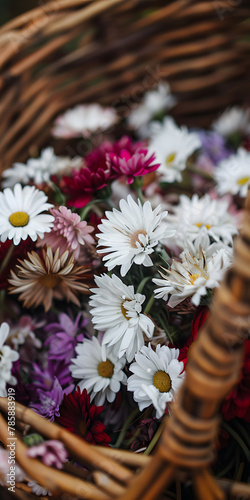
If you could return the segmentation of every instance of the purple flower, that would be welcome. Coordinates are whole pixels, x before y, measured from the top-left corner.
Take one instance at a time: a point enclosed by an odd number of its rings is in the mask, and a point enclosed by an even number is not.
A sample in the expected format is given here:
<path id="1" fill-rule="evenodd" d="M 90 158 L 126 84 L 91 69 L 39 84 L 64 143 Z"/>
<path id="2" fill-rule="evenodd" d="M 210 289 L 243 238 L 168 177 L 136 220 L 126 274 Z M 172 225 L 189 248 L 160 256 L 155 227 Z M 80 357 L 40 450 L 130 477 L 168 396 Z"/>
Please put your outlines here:
<path id="1" fill-rule="evenodd" d="M 49 345 L 50 349 L 49 352 L 49 358 L 57 360 L 64 360 L 65 363 L 69 362 L 72 357 L 74 357 L 75 352 L 75 348 L 78 342 L 81 342 L 87 335 L 82 333 L 76 337 L 78 330 L 84 328 L 88 320 L 83 319 L 81 313 L 78 314 L 76 319 L 74 322 L 68 315 L 64 313 L 59 313 L 59 322 L 50 324 L 44 329 L 52 335 L 45 341 L 45 345 Z"/>
<path id="2" fill-rule="evenodd" d="M 55 467 L 59 469 L 63 469 L 63 463 L 67 461 L 68 454 L 64 446 L 60 441 L 54 440 L 49 440 L 34 446 L 30 447 L 27 452 L 27 455 L 32 458 L 38 457 L 41 458 L 42 462 L 46 465 L 50 467 Z"/>
<path id="3" fill-rule="evenodd" d="M 225 139 L 215 132 L 198 131 L 199 137 L 202 143 L 203 151 L 215 165 L 220 161 L 228 157 L 232 152 L 229 148 L 226 147 L 225 143 Z"/>
<path id="4" fill-rule="evenodd" d="M 43 366 L 45 365 L 40 366 L 33 362 L 33 370 L 31 374 L 32 382 L 29 387 L 30 389 L 34 390 L 41 389 L 47 391 L 51 389 L 54 383 L 54 379 L 57 378 L 60 385 L 63 387 L 67 386 L 72 383 L 72 378 L 69 369 L 69 363 L 60 360 L 56 361 L 49 358 L 47 367 Z"/>
<path id="5" fill-rule="evenodd" d="M 39 399 L 39 403 L 32 403 L 31 401 L 30 407 L 34 410 L 40 415 L 44 417 L 53 422 L 56 417 L 60 416 L 59 408 L 65 394 L 69 394 L 74 389 L 74 385 L 70 385 L 68 388 L 63 390 L 57 378 L 54 379 L 53 387 L 49 390 L 46 391 L 42 389 L 37 389 L 37 395 Z"/>

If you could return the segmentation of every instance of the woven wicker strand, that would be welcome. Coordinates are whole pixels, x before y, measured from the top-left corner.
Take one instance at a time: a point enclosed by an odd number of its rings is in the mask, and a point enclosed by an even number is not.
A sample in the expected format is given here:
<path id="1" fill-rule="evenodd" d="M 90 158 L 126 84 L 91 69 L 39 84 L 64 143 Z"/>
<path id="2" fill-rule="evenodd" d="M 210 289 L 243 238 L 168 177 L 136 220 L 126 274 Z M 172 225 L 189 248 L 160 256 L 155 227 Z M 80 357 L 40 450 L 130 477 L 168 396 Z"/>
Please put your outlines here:
<path id="1" fill-rule="evenodd" d="M 244 103 L 248 97 L 250 66 L 249 50 L 250 44 L 247 34 L 249 30 L 250 8 L 248 1 L 242 0 L 235 9 L 217 7 L 216 2 L 195 0 L 166 1 L 162 0 L 97 0 L 91 3 L 84 0 L 59 0 L 49 2 L 0 28 L 0 121 L 1 141 L 0 148 L 1 170 L 10 166 L 16 161 L 25 161 L 30 154 L 29 149 L 37 150 L 49 140 L 51 127 L 55 117 L 69 107 L 79 103 L 100 102 L 105 105 L 115 105 L 121 117 L 125 118 L 142 94 L 166 78 L 179 102 L 173 111 L 174 117 L 181 123 L 203 126 L 209 124 L 219 111 L 232 103 Z"/>

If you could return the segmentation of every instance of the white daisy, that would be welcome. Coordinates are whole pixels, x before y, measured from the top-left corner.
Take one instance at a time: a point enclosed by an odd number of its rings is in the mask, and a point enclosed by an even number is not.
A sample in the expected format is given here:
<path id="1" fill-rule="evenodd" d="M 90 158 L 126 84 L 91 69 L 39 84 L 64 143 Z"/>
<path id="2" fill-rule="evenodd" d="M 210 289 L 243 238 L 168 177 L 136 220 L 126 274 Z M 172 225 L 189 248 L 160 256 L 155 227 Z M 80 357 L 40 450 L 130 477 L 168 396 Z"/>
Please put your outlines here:
<path id="1" fill-rule="evenodd" d="M 249 132 L 250 126 L 250 109 L 244 109 L 238 106 L 234 106 L 234 107 L 226 109 L 216 121 L 212 125 L 213 129 L 219 134 L 225 137 L 229 137 L 237 133 L 245 133 Z"/>
<path id="2" fill-rule="evenodd" d="M 222 241 L 226 244 L 232 244 L 233 239 L 232 237 L 238 233 L 236 226 L 236 221 L 228 212 L 229 202 L 225 200 L 220 200 L 212 199 L 209 194 L 199 198 L 197 194 L 194 194 L 191 199 L 185 195 L 181 195 L 179 205 L 172 208 L 174 213 L 167 216 L 167 220 L 176 230 L 175 240 L 177 245 L 183 246 L 180 242 L 184 239 L 195 241 L 200 234 L 203 233 L 208 234 L 211 239 L 217 241 Z"/>
<path id="3" fill-rule="evenodd" d="M 104 260 L 108 270 L 112 270 L 116 265 L 121 265 L 121 276 L 125 276 L 133 263 L 148 267 L 154 265 L 149 255 L 154 252 L 154 247 L 163 239 L 169 238 L 175 234 L 174 230 L 169 231 L 166 226 L 162 227 L 162 221 L 167 214 L 167 211 L 160 213 L 161 204 L 153 210 L 150 202 L 148 201 L 142 206 L 141 202 L 136 203 L 130 195 L 125 200 L 120 200 L 120 211 L 114 209 L 110 212 L 105 213 L 107 219 L 102 219 L 102 224 L 97 227 L 102 232 L 96 235 L 99 239 L 98 246 L 107 247 L 98 251 L 98 253 L 105 253 Z"/>
<path id="4" fill-rule="evenodd" d="M 154 128 L 152 130 L 152 138 L 149 145 L 149 152 L 153 152 L 156 153 L 156 161 L 162 164 L 161 165 L 156 172 L 161 176 L 160 181 L 171 183 L 176 181 L 180 182 L 182 179 L 181 171 L 185 170 L 187 160 L 197 149 L 201 147 L 201 141 L 197 133 L 191 132 L 190 133 L 186 127 L 179 128 L 170 117 L 164 119 L 163 125 L 153 124 Z"/>
<path id="5" fill-rule="evenodd" d="M 86 389 L 90 396 L 91 402 L 94 398 L 97 405 L 103 405 L 106 399 L 110 402 L 114 402 L 116 395 L 120 389 L 121 383 L 126 384 L 126 376 L 123 370 L 125 363 L 125 358 L 119 359 L 113 353 L 110 349 L 103 350 L 99 342 L 95 336 L 90 340 L 85 340 L 77 345 L 76 348 L 77 357 L 71 360 L 73 363 L 70 368 L 73 378 L 80 379 L 78 385 L 81 390 Z"/>
<path id="6" fill-rule="evenodd" d="M 176 100 L 170 92 L 170 88 L 169 84 L 165 82 L 160 82 L 155 90 L 151 90 L 145 93 L 142 101 L 138 107 L 131 112 L 128 118 L 128 123 L 132 128 L 139 129 L 147 123 L 158 113 L 172 108 L 176 104 Z"/>
<path id="7" fill-rule="evenodd" d="M 214 171 L 214 177 L 217 184 L 217 189 L 219 194 L 222 195 L 226 193 L 230 193 L 234 195 L 238 194 L 242 197 L 247 197 L 248 189 L 250 185 L 250 152 L 249 152 L 242 148 L 239 148 L 235 154 L 226 159 L 222 160 Z"/>
<path id="8" fill-rule="evenodd" d="M 83 159 L 80 157 L 76 157 L 72 159 L 69 157 L 60 157 L 56 156 L 52 147 L 48 147 L 41 152 L 41 156 L 38 158 L 30 158 L 27 162 L 27 164 L 15 163 L 12 168 L 5 170 L 2 175 L 5 179 L 2 183 L 3 187 L 13 187 L 18 182 L 26 184 L 31 180 L 38 185 L 44 182 L 48 182 L 52 175 L 65 175 L 71 172 L 73 168 L 78 169 L 83 163 Z"/>
<path id="9" fill-rule="evenodd" d="M 168 306 L 173 308 L 188 297 L 191 297 L 191 301 L 195 306 L 199 305 L 202 296 L 206 295 L 208 289 L 212 289 L 218 286 L 224 275 L 225 271 L 232 263 L 232 256 L 231 252 L 227 252 L 222 248 L 214 253 L 210 258 L 206 258 L 204 253 L 201 248 L 198 256 L 193 257 L 189 251 L 185 250 L 180 256 L 181 262 L 173 260 L 170 270 L 164 269 L 164 273 L 160 272 L 163 279 L 154 278 L 153 282 L 160 287 L 154 291 L 156 298 L 162 298 L 168 302 Z"/>
<path id="10" fill-rule="evenodd" d="M 4 189 L 3 193 L 0 193 L 0 241 L 4 242 L 8 239 L 13 241 L 14 245 L 18 245 L 21 240 L 26 240 L 29 236 L 33 241 L 37 241 L 37 236 L 43 238 L 45 232 L 50 232 L 54 219 L 52 215 L 41 213 L 54 206 L 51 204 L 47 203 L 47 197 L 44 192 L 40 191 L 33 186 L 25 186 L 23 189 L 20 184 L 16 184 L 13 191 L 9 188 Z"/>
<path id="11" fill-rule="evenodd" d="M 72 109 L 68 110 L 62 115 L 57 118 L 55 122 L 55 126 L 53 130 L 53 135 L 57 137 L 67 138 L 78 137 L 88 137 L 90 134 L 99 130 L 106 130 L 117 122 L 117 115 L 114 108 L 105 108 L 98 104 L 90 104 L 86 105 L 78 105 Z"/>
<path id="12" fill-rule="evenodd" d="M 120 358 L 125 354 L 129 363 L 134 357 L 135 353 L 139 351 L 144 344 L 143 332 L 149 338 L 153 337 L 154 328 L 154 324 L 152 320 L 142 313 L 142 306 L 146 297 L 139 293 L 135 293 L 132 285 L 127 286 L 114 274 L 110 277 L 105 274 L 100 277 L 95 277 L 95 281 L 98 287 L 90 290 L 95 294 L 90 297 L 89 303 L 90 305 L 90 311 L 93 317 L 92 321 L 96 329 L 100 330 L 105 332 L 102 342 L 103 346 L 110 348 L 114 354 Z"/>
<path id="13" fill-rule="evenodd" d="M 128 378 L 128 390 L 134 392 L 134 400 L 138 403 L 140 411 L 152 404 L 156 410 L 156 418 L 161 418 L 164 414 L 167 404 L 173 400 L 175 393 L 181 385 L 185 376 L 183 369 L 183 363 L 178 361 L 179 349 L 170 349 L 170 347 L 157 345 L 155 353 L 150 344 L 148 346 L 144 346 L 139 353 L 136 354 L 134 363 L 130 367 L 130 371 L 134 374 Z"/>
<path id="14" fill-rule="evenodd" d="M 9 334 L 10 329 L 8 323 L 2 323 L 0 327 L 0 397 L 5 397 L 7 394 L 6 388 L 6 384 L 17 385 L 17 380 L 13 375 L 12 377 L 11 371 L 13 363 L 19 359 L 19 354 L 8 346 L 4 345 L 7 338 Z"/>

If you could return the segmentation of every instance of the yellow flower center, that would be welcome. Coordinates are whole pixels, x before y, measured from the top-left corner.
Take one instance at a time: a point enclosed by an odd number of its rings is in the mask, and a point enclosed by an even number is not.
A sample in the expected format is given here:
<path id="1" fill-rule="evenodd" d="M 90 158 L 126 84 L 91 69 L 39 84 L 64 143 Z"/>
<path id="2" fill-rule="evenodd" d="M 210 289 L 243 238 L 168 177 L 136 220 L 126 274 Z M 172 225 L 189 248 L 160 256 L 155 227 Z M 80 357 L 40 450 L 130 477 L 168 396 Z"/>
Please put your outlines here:
<path id="1" fill-rule="evenodd" d="M 98 368 L 98 372 L 100 376 L 106 378 L 110 378 L 113 376 L 114 370 L 114 365 L 110 360 L 106 360 L 99 363 Z"/>
<path id="2" fill-rule="evenodd" d="M 29 221 L 29 217 L 27 213 L 20 211 L 10 214 L 9 221 L 14 227 L 23 227 L 27 225 Z"/>
<path id="3" fill-rule="evenodd" d="M 169 392 L 172 386 L 172 384 L 170 376 L 165 372 L 161 370 L 160 370 L 156 372 L 153 378 L 153 382 L 154 386 L 162 393 L 165 392 Z"/>
<path id="4" fill-rule="evenodd" d="M 172 153 L 168 155 L 166 159 L 166 165 L 170 165 L 175 159 L 176 157 L 176 153 Z"/>
<path id="5" fill-rule="evenodd" d="M 242 178 L 237 181 L 238 185 L 244 185 L 249 182 L 250 178 L 250 177 L 244 177 Z"/>
<path id="6" fill-rule="evenodd" d="M 136 242 L 137 244 L 138 242 L 141 247 L 142 245 L 142 244 L 139 239 L 139 235 L 143 234 L 146 238 L 147 234 L 146 231 L 143 229 L 139 229 L 132 235 L 130 241 L 132 249 L 133 248 L 137 248 Z"/>
<path id="7" fill-rule="evenodd" d="M 212 226 L 208 224 L 205 225 L 201 222 L 194 224 L 199 228 L 203 226 L 207 228 L 208 231 Z"/>
<path id="8" fill-rule="evenodd" d="M 200 275 L 198 274 L 191 274 L 189 277 L 190 283 L 193 285 L 195 281 L 199 278 Z"/>
<path id="9" fill-rule="evenodd" d="M 125 300 L 121 305 L 121 311 L 125 319 L 129 321 L 129 318 L 127 316 L 127 312 L 128 312 L 126 308 L 125 308 L 123 304 L 124 304 Z M 126 302 L 128 301 L 127 299 Z"/>
<path id="10" fill-rule="evenodd" d="M 60 276 L 59 276 L 56 274 L 47 274 L 49 275 L 45 275 L 40 278 L 39 281 L 41 285 L 47 288 L 54 288 L 59 285 L 59 284 L 61 280 Z"/>

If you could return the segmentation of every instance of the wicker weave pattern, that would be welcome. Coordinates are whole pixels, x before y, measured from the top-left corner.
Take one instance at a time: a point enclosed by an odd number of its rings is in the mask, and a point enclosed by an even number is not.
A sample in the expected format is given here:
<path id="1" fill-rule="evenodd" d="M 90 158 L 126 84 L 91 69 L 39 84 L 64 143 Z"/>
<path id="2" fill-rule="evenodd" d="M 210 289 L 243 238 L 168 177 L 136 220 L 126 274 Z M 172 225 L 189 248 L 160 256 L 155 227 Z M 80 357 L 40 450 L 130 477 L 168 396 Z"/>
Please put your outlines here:
<path id="1" fill-rule="evenodd" d="M 54 0 L 12 21 L 0 29 L 0 84 L 1 98 L 0 102 L 1 162 L 0 170 L 10 166 L 15 161 L 26 160 L 35 148 L 43 146 L 49 138 L 52 121 L 58 113 L 80 102 L 97 102 L 116 105 L 120 116 L 125 117 L 143 93 L 162 79 L 167 79 L 178 100 L 174 115 L 179 122 L 196 125 L 206 126 L 219 111 L 232 103 L 244 102 L 248 94 L 250 69 L 249 40 L 246 36 L 249 30 L 250 7 L 248 1 L 234 2 L 225 2 L 225 9 L 218 1 L 182 0 L 173 1 L 157 0 Z"/>

